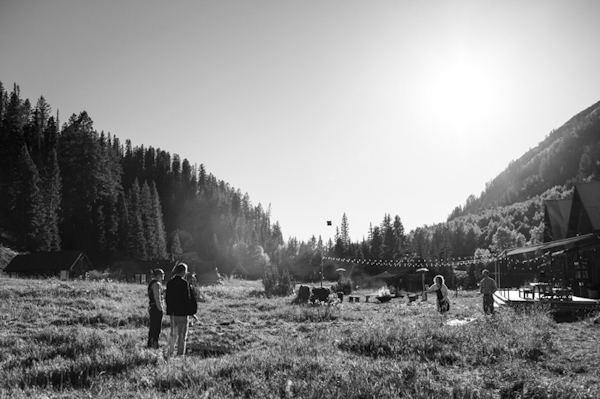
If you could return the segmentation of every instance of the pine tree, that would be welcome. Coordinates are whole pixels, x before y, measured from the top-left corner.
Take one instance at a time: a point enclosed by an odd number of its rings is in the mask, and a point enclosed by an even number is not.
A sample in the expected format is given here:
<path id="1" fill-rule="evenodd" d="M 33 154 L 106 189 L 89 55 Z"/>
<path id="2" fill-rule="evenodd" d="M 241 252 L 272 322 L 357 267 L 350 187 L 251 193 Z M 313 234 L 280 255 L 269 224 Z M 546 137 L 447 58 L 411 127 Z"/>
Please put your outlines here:
<path id="1" fill-rule="evenodd" d="M 339 229 L 336 225 L 336 231 L 334 237 L 334 248 L 335 256 L 338 257 L 343 258 L 345 254 L 344 251 L 344 246 L 341 234 Z"/>
<path id="2" fill-rule="evenodd" d="M 164 226 L 162 209 L 156 185 L 152 181 L 151 185 L 152 201 L 152 208 L 153 210 L 152 215 L 155 220 L 155 236 L 154 251 L 153 253 L 154 259 L 167 259 L 168 256 L 167 251 L 166 235 L 165 226 Z"/>
<path id="3" fill-rule="evenodd" d="M 345 213 L 344 212 L 342 219 L 341 225 L 340 236 L 342 244 L 342 247 L 344 256 L 350 255 L 349 254 L 349 249 L 351 242 L 350 236 L 349 233 L 349 226 L 348 219 Z"/>
<path id="4" fill-rule="evenodd" d="M 99 193 L 107 183 L 100 160 L 101 154 L 97 133 L 93 129 L 93 122 L 86 112 L 82 112 L 79 116 L 73 114 L 59 138 L 58 157 L 63 187 L 61 212 L 62 216 L 61 235 L 64 249 L 79 249 L 91 252 L 95 251 L 98 234 L 97 226 L 92 222 L 98 218 L 98 205 Z"/>
<path id="5" fill-rule="evenodd" d="M 4 92 L 2 100 L 3 105 L 2 118 L 0 121 L 0 224 L 5 232 L 4 234 L 8 239 L 16 240 L 17 231 L 20 227 L 20 223 L 14 212 L 17 200 L 16 194 L 20 188 L 16 186 L 19 176 L 18 162 L 23 162 L 22 157 L 22 149 L 25 144 L 24 134 L 24 130 L 27 120 L 23 118 L 23 102 L 20 97 L 20 92 L 19 88 L 15 83 L 14 88 L 9 97 Z M 15 241 L 13 245 L 18 245 Z"/>
<path id="6" fill-rule="evenodd" d="M 371 258 L 376 260 L 381 259 L 382 250 L 383 246 L 383 239 L 381 235 L 380 228 L 377 226 L 375 226 L 372 231 L 372 236 L 370 246 L 370 254 Z"/>
<path id="7" fill-rule="evenodd" d="M 105 242 L 104 249 L 102 256 L 105 261 L 109 261 L 116 257 L 119 244 L 119 214 L 117 200 L 122 189 L 121 182 L 122 169 L 120 163 L 118 150 L 112 145 L 110 134 L 106 138 L 103 131 L 98 139 L 99 151 L 99 156 L 98 160 L 99 166 L 98 181 L 99 187 L 98 191 L 97 206 L 102 208 L 103 218 L 103 223 L 102 230 L 97 235 L 104 237 Z"/>
<path id="8" fill-rule="evenodd" d="M 394 256 L 395 250 L 397 246 L 391 222 L 391 217 L 389 214 L 385 214 L 381 227 L 381 233 L 383 237 L 382 254 L 382 258 L 386 260 L 393 260 Z"/>
<path id="9" fill-rule="evenodd" d="M 13 187 L 15 200 L 14 215 L 19 222 L 17 225 L 17 248 L 24 251 L 37 252 L 41 250 L 45 250 L 45 244 L 48 240 L 44 235 L 43 227 L 45 219 L 44 215 L 42 194 L 40 188 L 41 183 L 37 169 L 30 156 L 26 145 L 23 145 L 17 165 L 19 172 L 18 177 Z"/>
<path id="10" fill-rule="evenodd" d="M 50 105 L 45 100 L 42 95 L 38 100 L 32 114 L 32 116 L 26 128 L 26 140 L 30 149 L 31 156 L 39 170 L 43 167 L 43 163 L 45 156 L 44 149 L 44 135 L 47 127 L 51 112 Z"/>
<path id="11" fill-rule="evenodd" d="M 396 214 L 392 227 L 395 243 L 393 254 L 393 259 L 398 260 L 402 259 L 407 252 L 407 246 L 405 232 L 404 227 L 399 216 Z"/>
<path id="12" fill-rule="evenodd" d="M 139 199 L 139 206 L 138 210 L 141 217 L 143 234 L 144 234 L 145 252 L 148 259 L 156 259 L 155 249 L 156 237 L 156 220 L 154 216 L 150 188 L 147 182 L 144 182 L 141 189 Z"/>
<path id="13" fill-rule="evenodd" d="M 183 254 L 183 250 L 182 250 L 180 241 L 178 231 L 174 231 L 173 237 L 170 248 L 171 259 L 174 260 L 179 260 Z"/>
<path id="14" fill-rule="evenodd" d="M 128 236 L 128 249 L 135 259 L 146 260 L 148 256 L 147 252 L 146 237 L 144 233 L 144 226 L 140 200 L 141 192 L 137 179 L 135 179 L 131 188 L 129 191 L 128 202 L 129 207 L 128 212 L 129 227 Z"/>
<path id="15" fill-rule="evenodd" d="M 44 213 L 45 218 L 43 226 L 45 241 L 42 250 L 47 251 L 57 251 L 61 249 L 61 242 L 59 228 L 59 211 L 61 203 L 61 196 L 62 182 L 57 158 L 56 149 L 51 149 L 44 171 L 43 183 Z"/>

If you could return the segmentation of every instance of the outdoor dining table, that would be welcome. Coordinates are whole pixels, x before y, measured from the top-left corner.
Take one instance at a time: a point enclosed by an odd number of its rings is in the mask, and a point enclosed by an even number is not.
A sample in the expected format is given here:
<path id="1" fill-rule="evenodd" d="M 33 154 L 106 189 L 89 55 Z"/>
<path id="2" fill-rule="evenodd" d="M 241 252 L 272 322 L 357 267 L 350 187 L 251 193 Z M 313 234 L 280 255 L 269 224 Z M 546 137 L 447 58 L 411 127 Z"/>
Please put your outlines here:
<path id="1" fill-rule="evenodd" d="M 532 298 L 535 299 L 536 290 L 538 295 L 538 299 L 542 297 L 542 293 L 546 293 L 551 292 L 551 285 L 548 283 L 538 282 L 534 282 L 536 283 L 530 283 L 531 292 L 532 294 Z"/>

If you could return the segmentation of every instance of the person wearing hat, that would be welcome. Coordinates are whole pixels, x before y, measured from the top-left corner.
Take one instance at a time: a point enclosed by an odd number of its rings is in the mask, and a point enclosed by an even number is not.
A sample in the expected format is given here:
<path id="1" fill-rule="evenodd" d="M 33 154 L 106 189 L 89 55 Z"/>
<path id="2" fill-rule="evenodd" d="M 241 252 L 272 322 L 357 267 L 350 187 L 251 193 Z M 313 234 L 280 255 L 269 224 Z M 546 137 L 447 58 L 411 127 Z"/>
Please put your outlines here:
<path id="1" fill-rule="evenodd" d="M 173 270 L 173 278 L 167 283 L 166 296 L 167 313 L 171 319 L 171 335 L 168 356 L 171 356 L 175 350 L 175 345 L 177 342 L 177 355 L 185 355 L 186 341 L 189 324 L 189 316 L 193 316 L 196 312 L 197 308 L 197 302 L 194 291 L 189 284 L 184 278 L 187 274 L 188 268 L 185 263 L 178 263 Z"/>
<path id="2" fill-rule="evenodd" d="M 165 305 L 163 297 L 164 289 L 162 282 L 164 279 L 164 271 L 161 269 L 155 269 L 152 273 L 153 277 L 148 286 L 149 308 L 150 324 L 149 329 L 147 346 L 150 348 L 158 348 L 163 316 L 165 309 Z"/>
<path id="3" fill-rule="evenodd" d="M 497 290 L 497 286 L 495 280 L 489 277 L 489 272 L 486 268 L 482 272 L 483 277 L 479 284 L 479 289 L 481 294 L 483 294 L 483 309 L 485 314 L 494 314 L 494 302 L 493 295 Z"/>

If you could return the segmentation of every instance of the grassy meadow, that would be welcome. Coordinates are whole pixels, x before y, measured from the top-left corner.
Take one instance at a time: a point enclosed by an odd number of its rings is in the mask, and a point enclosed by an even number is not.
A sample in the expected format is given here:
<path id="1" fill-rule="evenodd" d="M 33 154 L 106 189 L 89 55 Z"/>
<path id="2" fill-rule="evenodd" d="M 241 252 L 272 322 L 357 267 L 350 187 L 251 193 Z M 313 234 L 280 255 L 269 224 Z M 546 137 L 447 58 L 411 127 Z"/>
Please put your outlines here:
<path id="1" fill-rule="evenodd" d="M 230 280 L 219 286 L 202 289 L 203 300 L 199 305 L 198 321 L 190 328 L 187 357 L 164 359 L 170 324 L 165 316 L 159 349 L 146 349 L 148 319 L 146 286 L 112 282 L 9 279 L 3 276 L 0 280 L 0 398 L 426 398 L 600 398 L 600 325 L 597 318 L 557 324 L 542 306 L 520 314 L 504 308 L 493 317 L 485 317 L 481 310 L 481 298 L 473 292 L 462 292 L 453 300 L 449 314 L 444 320 L 436 312 L 434 300 L 408 304 L 406 299 L 395 298 L 389 302 L 332 303 L 318 306 L 292 304 L 294 298 L 265 298 L 261 282 Z"/>

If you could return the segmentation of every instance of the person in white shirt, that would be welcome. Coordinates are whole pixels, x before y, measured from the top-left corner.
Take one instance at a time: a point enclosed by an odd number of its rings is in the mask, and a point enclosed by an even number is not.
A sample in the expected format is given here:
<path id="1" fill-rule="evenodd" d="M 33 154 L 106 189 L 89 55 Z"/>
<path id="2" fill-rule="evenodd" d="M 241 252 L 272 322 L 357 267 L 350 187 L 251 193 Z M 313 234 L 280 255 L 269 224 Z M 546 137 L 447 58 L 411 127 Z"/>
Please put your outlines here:
<path id="1" fill-rule="evenodd" d="M 431 287 L 427 287 L 427 292 L 431 293 L 436 291 L 437 299 L 437 306 L 438 310 L 442 315 L 449 311 L 450 306 L 449 295 L 448 296 L 449 291 L 447 286 L 445 285 L 445 281 L 443 275 L 437 275 L 433 278 L 434 283 Z"/>

